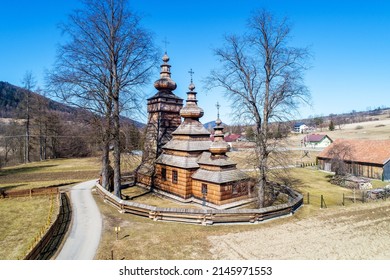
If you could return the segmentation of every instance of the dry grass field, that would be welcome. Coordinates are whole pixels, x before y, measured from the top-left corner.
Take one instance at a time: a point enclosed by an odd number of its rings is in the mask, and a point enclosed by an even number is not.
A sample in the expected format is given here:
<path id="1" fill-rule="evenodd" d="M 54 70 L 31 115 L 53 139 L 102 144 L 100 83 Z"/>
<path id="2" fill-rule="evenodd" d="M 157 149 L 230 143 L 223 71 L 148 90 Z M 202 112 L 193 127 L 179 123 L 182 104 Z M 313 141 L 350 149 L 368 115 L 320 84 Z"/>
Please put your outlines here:
<path id="1" fill-rule="evenodd" d="M 320 134 L 327 134 L 330 138 L 334 140 L 339 138 L 350 139 L 361 139 L 382 140 L 386 140 L 390 139 L 390 118 L 386 117 L 382 117 L 375 121 L 370 121 L 343 125 L 340 130 L 337 125 L 334 131 L 329 131 L 326 127 L 322 131 L 318 129 L 315 133 Z M 304 138 L 305 134 L 291 134 L 289 138 L 289 146 L 294 147 L 300 147 L 301 140 Z"/>
<path id="2" fill-rule="evenodd" d="M 233 224 L 203 227 L 205 226 L 181 224 L 166 222 L 154 222 L 145 218 L 120 213 L 96 197 L 104 218 L 104 232 L 96 259 L 111 259 L 111 251 L 114 255 L 114 259 L 186 259 L 320 259 L 390 259 L 390 238 L 386 234 L 390 229 L 390 200 L 364 203 L 346 200 L 343 207 L 343 195 L 354 196 L 352 191 L 329 183 L 329 174 L 310 168 L 291 168 L 288 175 L 293 183 L 293 187 L 305 195 L 305 204 L 292 216 L 253 225 L 241 225 Z M 343 126 L 341 130 L 317 132 L 329 135 L 332 139 L 349 138 L 390 139 L 390 119 L 384 118 L 379 121 L 361 123 Z M 238 167 L 242 169 L 253 170 L 253 150 L 241 150 L 237 152 L 230 152 L 229 156 L 238 163 Z M 301 150 L 291 149 L 283 153 L 282 158 L 287 159 L 287 164 L 293 164 L 298 161 L 314 162 L 318 152 L 312 150 L 306 157 Z M 137 201 L 166 206 L 166 200 L 148 195 L 134 199 Z M 296 134 L 289 137 L 288 148 L 299 148 L 301 139 L 305 136 Z M 115 239 L 114 227 L 121 226 L 119 240 Z M 374 187 L 382 187 L 389 183 L 373 180 Z M 320 209 L 322 194 L 327 208 Z M 173 202 L 169 202 L 170 207 L 180 207 Z M 310 204 L 307 204 L 307 193 L 310 193 Z M 278 166 L 276 159 L 273 165 Z"/>
<path id="3" fill-rule="evenodd" d="M 390 258 L 390 254 L 376 255 L 380 242 L 389 242 L 390 238 L 380 239 L 386 236 L 384 230 L 390 230 L 388 214 L 390 201 L 381 201 L 362 204 L 349 202 L 342 206 L 342 193 L 351 194 L 350 190 L 333 185 L 328 182 L 328 173 L 306 168 L 298 168 L 292 170 L 290 175 L 294 178 L 294 187 L 303 193 L 311 192 L 311 201 L 300 209 L 292 216 L 257 224 L 234 224 L 210 226 L 191 225 L 167 222 L 154 222 L 148 219 L 128 214 L 122 214 L 102 201 L 96 194 L 95 197 L 104 219 L 104 231 L 96 259 L 111 259 L 112 250 L 115 259 L 131 259 L 136 260 L 159 259 L 182 259 L 186 260 L 195 259 L 325 259 L 361 259 Z M 149 202 L 155 205 L 166 206 L 166 200 L 154 200 L 149 197 Z M 328 208 L 320 210 L 320 201 L 318 197 L 324 195 Z M 116 241 L 114 227 L 121 226 L 121 233 Z M 377 187 L 387 183 L 376 182 Z M 179 207 L 172 202 L 169 207 Z M 360 241 L 362 248 L 357 248 Z"/>
<path id="4" fill-rule="evenodd" d="M 40 231 L 47 221 L 50 207 L 50 197 L 35 197 L 0 199 L 0 259 L 14 259 L 23 258 L 32 243 Z M 7 190 L 12 190 L 27 189 L 62 184 L 74 184 L 79 182 L 97 178 L 100 170 L 100 165 L 97 158 L 86 158 L 82 159 L 62 159 L 50 160 L 5 168 L 0 171 L 0 189 Z"/>
<path id="5" fill-rule="evenodd" d="M 27 189 L 62 184 L 72 184 L 91 179 L 98 178 L 100 169 L 100 163 L 98 158 L 83 158 L 81 159 L 55 159 L 9 167 L 3 168 L 0 172 L 0 189 L 11 190 Z"/>
<path id="6" fill-rule="evenodd" d="M 29 248 L 39 234 L 40 229 L 44 227 L 49 215 L 50 204 L 50 197 L 45 196 L 43 197 L 4 199 L 0 200 L 0 259 L 5 260 L 23 259 L 25 255 L 27 255 Z M 53 213 L 57 213 L 56 209 Z"/>

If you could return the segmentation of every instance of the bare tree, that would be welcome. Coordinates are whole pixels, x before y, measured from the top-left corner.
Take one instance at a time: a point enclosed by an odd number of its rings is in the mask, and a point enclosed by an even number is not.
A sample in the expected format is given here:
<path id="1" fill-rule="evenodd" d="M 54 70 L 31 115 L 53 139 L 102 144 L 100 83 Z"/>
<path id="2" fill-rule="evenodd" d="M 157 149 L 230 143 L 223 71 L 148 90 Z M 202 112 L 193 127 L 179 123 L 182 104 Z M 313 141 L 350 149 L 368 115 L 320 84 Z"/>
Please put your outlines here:
<path id="1" fill-rule="evenodd" d="M 25 123 L 25 142 L 24 159 L 24 163 L 26 163 L 30 162 L 30 130 L 31 112 L 30 108 L 31 104 L 30 99 L 30 92 L 35 88 L 36 84 L 36 80 L 31 71 L 27 71 L 24 76 L 22 82 L 23 86 L 25 90 L 25 96 L 24 98 L 25 102 L 24 107 L 25 105 L 24 111 L 26 120 Z"/>
<path id="2" fill-rule="evenodd" d="M 328 156 L 332 159 L 330 160 L 331 166 L 331 170 L 335 172 L 335 176 L 336 175 L 344 176 L 352 172 L 350 172 L 350 168 L 353 164 L 353 158 L 354 150 L 353 148 L 350 144 L 342 142 L 336 142 L 338 143 L 333 143 L 332 147 L 328 152 Z M 346 163 L 350 161 L 350 164 Z"/>
<path id="3" fill-rule="evenodd" d="M 222 87 L 234 105 L 235 114 L 240 120 L 255 124 L 254 128 L 256 147 L 258 158 L 257 166 L 260 170 L 259 179 L 259 206 L 264 208 L 265 192 L 268 180 L 267 176 L 269 168 L 268 160 L 271 152 L 276 149 L 277 143 L 270 133 L 270 121 L 284 121 L 291 117 L 301 102 L 308 102 L 310 95 L 303 81 L 303 76 L 309 56 L 307 48 L 296 48 L 288 46 L 290 28 L 286 19 L 279 20 L 270 13 L 264 10 L 260 10 L 253 13 L 248 22 L 249 33 L 241 36 L 233 35 L 225 36 L 225 44 L 223 48 L 216 49 L 215 53 L 222 65 L 221 69 L 212 71 L 208 80 L 210 87 L 215 86 Z"/>
<path id="4" fill-rule="evenodd" d="M 74 105 L 80 106 L 95 112 L 97 117 L 96 122 L 101 122 L 102 148 L 102 182 L 104 186 L 108 186 L 109 149 L 112 143 L 114 151 L 114 194 L 120 197 L 120 112 L 125 104 L 132 109 L 140 108 L 137 104 L 141 94 L 140 87 L 148 82 L 152 70 L 157 60 L 156 53 L 153 46 L 151 34 L 140 27 L 140 18 L 130 11 L 126 0 L 83 0 L 84 9 L 76 11 L 70 16 L 68 24 L 62 25 L 62 30 L 71 38 L 68 43 L 61 46 L 55 68 L 49 79 L 56 92 L 65 100 Z"/>

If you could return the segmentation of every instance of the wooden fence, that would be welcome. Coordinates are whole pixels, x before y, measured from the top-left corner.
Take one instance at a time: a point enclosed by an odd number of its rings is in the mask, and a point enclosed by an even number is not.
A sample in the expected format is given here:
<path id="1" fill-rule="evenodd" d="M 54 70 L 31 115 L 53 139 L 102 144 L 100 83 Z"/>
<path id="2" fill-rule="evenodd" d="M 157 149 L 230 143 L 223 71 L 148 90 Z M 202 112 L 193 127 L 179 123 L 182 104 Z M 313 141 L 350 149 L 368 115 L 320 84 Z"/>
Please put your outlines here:
<path id="1" fill-rule="evenodd" d="M 51 195 L 55 195 L 59 193 L 59 191 L 58 186 L 52 186 L 50 187 L 45 187 L 29 189 L 19 190 L 9 190 L 11 191 L 4 190 L 0 190 L 0 199 L 3 198 L 12 198 L 32 196 Z"/>
<path id="2" fill-rule="evenodd" d="M 24 259 L 27 260 L 48 260 L 56 253 L 66 234 L 71 221 L 72 213 L 71 206 L 69 198 L 67 194 L 60 192 L 59 195 L 59 200 L 60 204 L 59 211 L 55 220 L 50 227 L 43 236 L 37 243 Z"/>
<path id="3" fill-rule="evenodd" d="M 289 197 L 289 203 L 258 209 L 230 209 L 226 210 L 204 209 L 174 208 L 164 208 L 147 205 L 130 201 L 123 201 L 106 190 L 100 185 L 96 183 L 96 188 L 99 195 L 103 198 L 105 202 L 110 204 L 122 213 L 128 213 L 145 217 L 157 221 L 171 221 L 196 224 L 207 225 L 222 223 L 254 223 L 293 214 L 303 203 L 303 196 L 300 194 L 288 188 L 284 188 Z"/>

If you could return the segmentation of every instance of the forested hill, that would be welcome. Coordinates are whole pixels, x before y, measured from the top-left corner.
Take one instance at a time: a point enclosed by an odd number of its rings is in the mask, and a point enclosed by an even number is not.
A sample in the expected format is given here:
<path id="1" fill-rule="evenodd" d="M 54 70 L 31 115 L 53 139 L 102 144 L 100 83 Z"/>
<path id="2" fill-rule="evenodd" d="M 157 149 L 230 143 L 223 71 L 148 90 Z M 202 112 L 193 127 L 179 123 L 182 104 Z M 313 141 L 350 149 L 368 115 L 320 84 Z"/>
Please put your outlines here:
<path id="1" fill-rule="evenodd" d="M 22 108 L 25 107 L 26 90 L 20 87 L 4 82 L 0 81 L 0 118 L 24 118 L 25 114 Z M 36 93 L 30 91 L 29 98 L 31 107 L 37 106 L 37 104 L 45 104 L 48 110 L 57 112 L 67 119 L 81 114 L 85 114 L 88 112 L 86 110 L 69 106 L 45 97 Z M 144 124 L 128 118 L 122 116 L 122 120 L 127 123 L 131 123 L 139 128 L 143 128 Z"/>
<path id="2" fill-rule="evenodd" d="M 23 106 L 22 103 L 24 102 L 26 94 L 26 90 L 17 86 L 4 82 L 0 82 L 0 117 L 5 118 L 14 118 L 19 116 L 19 108 Z M 76 113 L 77 109 L 63 104 L 52 100 L 36 93 L 30 91 L 30 99 L 33 106 L 37 103 L 43 103 L 47 104 L 48 110 L 55 111 L 72 114 Z"/>

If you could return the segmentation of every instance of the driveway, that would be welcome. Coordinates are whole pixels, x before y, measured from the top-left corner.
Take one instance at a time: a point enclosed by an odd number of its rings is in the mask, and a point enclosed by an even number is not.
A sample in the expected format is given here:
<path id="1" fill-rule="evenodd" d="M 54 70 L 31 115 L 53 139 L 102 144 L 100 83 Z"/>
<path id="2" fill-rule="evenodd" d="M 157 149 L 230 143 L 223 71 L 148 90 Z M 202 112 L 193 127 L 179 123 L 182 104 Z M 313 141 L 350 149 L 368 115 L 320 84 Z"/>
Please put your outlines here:
<path id="1" fill-rule="evenodd" d="M 91 191 L 95 184 L 96 180 L 92 180 L 78 184 L 71 189 L 70 194 L 72 209 L 73 213 L 72 222 L 69 235 L 56 259 L 59 260 L 93 260 L 100 240 L 102 229 L 102 218 L 99 210 L 92 196 Z"/>

